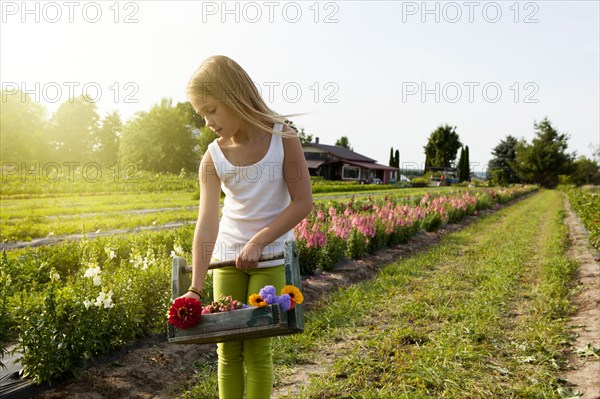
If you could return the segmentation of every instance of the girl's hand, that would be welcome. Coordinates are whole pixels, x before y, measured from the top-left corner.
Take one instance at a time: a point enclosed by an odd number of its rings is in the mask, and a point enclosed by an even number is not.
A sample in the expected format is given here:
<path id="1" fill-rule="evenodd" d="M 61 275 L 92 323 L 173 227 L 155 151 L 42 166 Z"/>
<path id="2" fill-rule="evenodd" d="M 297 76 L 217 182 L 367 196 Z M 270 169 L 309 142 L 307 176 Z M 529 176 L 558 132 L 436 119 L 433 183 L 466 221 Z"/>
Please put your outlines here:
<path id="1" fill-rule="evenodd" d="M 184 298 L 192 298 L 198 300 L 200 303 L 201 301 L 201 299 L 199 295 L 193 292 L 188 291 L 187 293 L 175 299 Z"/>
<path id="2" fill-rule="evenodd" d="M 258 265 L 258 261 L 262 254 L 263 248 L 259 245 L 253 242 L 248 242 L 244 247 L 236 259 L 236 267 L 241 270 L 248 269 L 256 268 Z"/>

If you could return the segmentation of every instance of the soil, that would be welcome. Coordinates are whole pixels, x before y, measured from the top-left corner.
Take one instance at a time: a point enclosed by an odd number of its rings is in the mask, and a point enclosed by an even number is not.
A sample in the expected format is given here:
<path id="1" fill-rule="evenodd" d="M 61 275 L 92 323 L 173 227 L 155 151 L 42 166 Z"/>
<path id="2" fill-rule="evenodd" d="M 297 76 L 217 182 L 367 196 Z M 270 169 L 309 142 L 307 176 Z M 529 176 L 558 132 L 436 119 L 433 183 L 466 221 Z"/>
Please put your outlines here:
<path id="1" fill-rule="evenodd" d="M 572 327 L 572 332 L 576 337 L 571 349 L 566 354 L 571 368 L 562 374 L 562 378 L 568 381 L 570 389 L 574 392 L 579 391 L 581 399 L 600 399 L 600 358 L 589 353 L 585 356 L 580 356 L 577 352 L 590 346 L 600 352 L 600 256 L 592 250 L 587 233 L 581 222 L 572 210 L 567 200 L 565 199 L 566 218 L 565 223 L 569 229 L 569 236 L 571 243 L 569 250 L 569 257 L 579 263 L 578 271 L 571 286 L 575 293 L 571 304 L 577 309 L 568 322 Z"/>
<path id="2" fill-rule="evenodd" d="M 40 395 L 36 398 L 51 399 L 107 399 L 119 398 L 152 399 L 175 398 L 194 373 L 193 364 L 215 360 L 216 345 L 179 345 L 159 342 L 129 352 L 115 362 L 96 366 L 83 371 L 78 378 L 67 381 Z M 457 224 L 447 225 L 435 232 L 427 233 L 423 232 L 412 238 L 409 243 L 383 249 L 360 260 L 345 259 L 337 265 L 333 272 L 322 272 L 303 278 L 302 289 L 305 299 L 305 309 L 309 311 L 315 304 L 312 298 L 319 298 L 342 287 L 373 278 L 384 265 L 427 249 L 437 244 L 444 235 L 461 229 L 479 218 L 474 215 Z M 589 343 L 599 348 L 600 322 L 598 315 L 600 299 L 599 263 L 594 260 L 584 231 L 580 236 L 572 235 L 574 256 L 582 264 L 575 283 L 583 288 L 573 302 L 578 309 L 572 320 L 572 325 L 586 325 L 574 329 L 580 336 L 574 345 L 584 347 Z M 600 364 L 597 358 L 589 357 L 582 359 L 570 352 L 571 363 L 577 367 L 564 375 L 573 385 L 572 389 L 586 392 L 586 399 L 598 399 Z M 297 391 L 310 376 L 327 370 L 327 354 L 323 354 L 323 364 L 299 365 L 287 376 L 277 383 L 273 397 Z M 571 212 L 566 222 L 572 231 L 579 230 L 581 225 Z M 494 212 L 486 211 L 479 215 Z M 596 322 L 591 323 L 594 317 Z"/>

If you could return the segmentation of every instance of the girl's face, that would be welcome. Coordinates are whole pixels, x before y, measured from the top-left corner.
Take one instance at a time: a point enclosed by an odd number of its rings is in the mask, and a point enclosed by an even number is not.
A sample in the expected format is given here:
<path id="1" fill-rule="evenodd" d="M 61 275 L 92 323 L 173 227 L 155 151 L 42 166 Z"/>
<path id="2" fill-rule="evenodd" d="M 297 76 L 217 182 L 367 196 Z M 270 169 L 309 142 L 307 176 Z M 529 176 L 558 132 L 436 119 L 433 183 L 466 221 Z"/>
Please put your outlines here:
<path id="1" fill-rule="evenodd" d="M 219 137 L 229 138 L 235 135 L 240 129 L 243 123 L 242 119 L 227 105 L 213 98 L 209 98 L 204 101 L 201 99 L 191 99 L 190 101 L 193 107 L 199 115 L 203 117 L 207 126 L 213 130 Z"/>

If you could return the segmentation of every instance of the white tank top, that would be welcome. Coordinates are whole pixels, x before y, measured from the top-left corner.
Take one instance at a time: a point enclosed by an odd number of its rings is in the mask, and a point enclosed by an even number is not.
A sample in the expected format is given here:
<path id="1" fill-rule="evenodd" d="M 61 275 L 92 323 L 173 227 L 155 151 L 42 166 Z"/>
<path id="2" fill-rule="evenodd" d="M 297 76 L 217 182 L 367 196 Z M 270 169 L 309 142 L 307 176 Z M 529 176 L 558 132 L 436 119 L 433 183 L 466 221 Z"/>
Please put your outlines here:
<path id="1" fill-rule="evenodd" d="M 225 196 L 216 244 L 212 256 L 219 261 L 235 260 L 243 247 L 255 234 L 273 221 L 289 206 L 290 198 L 287 186 L 284 179 L 283 171 L 284 151 L 282 138 L 279 134 L 274 133 L 271 138 L 269 148 L 264 158 L 254 164 L 247 166 L 240 166 L 231 164 L 224 155 L 216 140 L 211 143 L 208 147 L 216 169 Z M 283 252 L 285 240 L 294 240 L 293 234 L 291 230 L 264 248 L 263 255 L 272 255 Z M 258 267 L 269 267 L 283 264 L 283 260 L 259 262 Z M 274 127 L 274 132 L 280 132 L 284 129 L 282 124 L 277 123 Z"/>

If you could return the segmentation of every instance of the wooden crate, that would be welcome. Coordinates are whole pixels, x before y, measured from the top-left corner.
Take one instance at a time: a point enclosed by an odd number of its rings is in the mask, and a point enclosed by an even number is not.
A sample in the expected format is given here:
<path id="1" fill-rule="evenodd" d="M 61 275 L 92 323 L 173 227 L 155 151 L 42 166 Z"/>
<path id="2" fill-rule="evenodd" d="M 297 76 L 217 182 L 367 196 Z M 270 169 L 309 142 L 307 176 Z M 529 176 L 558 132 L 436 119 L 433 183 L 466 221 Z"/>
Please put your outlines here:
<path id="1" fill-rule="evenodd" d="M 181 344 L 200 344 L 222 342 L 293 334 L 302 332 L 304 328 L 302 305 L 297 305 L 291 310 L 287 312 L 281 312 L 278 305 L 270 305 L 260 308 L 253 308 L 203 315 L 200 322 L 196 327 L 188 329 L 178 329 L 168 324 L 168 336 L 169 342 Z M 300 274 L 297 249 L 294 241 L 286 241 L 283 253 L 270 259 L 285 259 L 286 283 L 301 288 Z M 172 298 L 174 299 L 184 294 L 190 285 L 191 267 L 186 265 L 185 259 L 181 257 L 175 257 L 173 261 L 172 278 Z M 211 269 L 222 267 L 230 262 L 211 263 Z"/>

